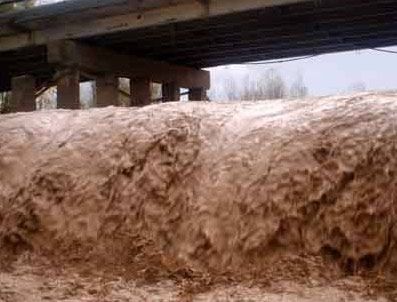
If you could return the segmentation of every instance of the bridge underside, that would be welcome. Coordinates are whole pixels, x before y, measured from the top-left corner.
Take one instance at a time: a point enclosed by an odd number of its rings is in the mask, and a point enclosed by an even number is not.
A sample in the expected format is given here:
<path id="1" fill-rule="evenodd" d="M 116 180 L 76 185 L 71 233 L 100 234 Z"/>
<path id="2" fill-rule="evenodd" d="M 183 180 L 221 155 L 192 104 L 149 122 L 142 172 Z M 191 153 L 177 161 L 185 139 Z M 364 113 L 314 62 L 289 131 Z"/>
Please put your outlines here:
<path id="1" fill-rule="evenodd" d="M 298 56 L 394 45 L 397 44 L 397 1 L 343 0 L 345 1 L 324 0 L 302 2 L 298 4 L 273 7 L 213 18 L 173 24 L 85 39 L 89 43 L 113 48 L 120 51 L 181 64 L 197 67 L 205 67 Z"/>
<path id="2" fill-rule="evenodd" d="M 186 21 L 171 21 L 165 24 L 108 33 L 101 35 L 79 37 L 72 39 L 82 44 L 109 49 L 119 54 L 132 55 L 189 67 L 198 68 L 245 62 L 334 52 L 366 48 L 389 46 L 397 44 L 397 1 L 345 0 L 325 0 L 321 1 L 300 1 L 296 3 L 251 10 Z M 48 62 L 46 45 L 26 47 L 0 52 L 0 91 L 10 90 L 11 86 L 11 77 L 27 74 L 33 75 L 37 80 L 38 85 L 49 80 L 56 70 L 56 66 Z"/>

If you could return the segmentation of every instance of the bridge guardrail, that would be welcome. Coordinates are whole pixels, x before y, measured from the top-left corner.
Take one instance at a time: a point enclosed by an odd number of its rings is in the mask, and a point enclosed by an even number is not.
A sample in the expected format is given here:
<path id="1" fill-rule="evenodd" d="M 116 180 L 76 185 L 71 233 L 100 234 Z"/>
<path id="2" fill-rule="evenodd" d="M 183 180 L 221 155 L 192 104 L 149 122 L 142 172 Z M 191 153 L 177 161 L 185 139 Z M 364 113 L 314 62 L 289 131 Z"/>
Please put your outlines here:
<path id="1" fill-rule="evenodd" d="M 28 0 L 0 0 L 0 6 L 4 5 L 15 4 L 15 3 L 28 2 Z"/>

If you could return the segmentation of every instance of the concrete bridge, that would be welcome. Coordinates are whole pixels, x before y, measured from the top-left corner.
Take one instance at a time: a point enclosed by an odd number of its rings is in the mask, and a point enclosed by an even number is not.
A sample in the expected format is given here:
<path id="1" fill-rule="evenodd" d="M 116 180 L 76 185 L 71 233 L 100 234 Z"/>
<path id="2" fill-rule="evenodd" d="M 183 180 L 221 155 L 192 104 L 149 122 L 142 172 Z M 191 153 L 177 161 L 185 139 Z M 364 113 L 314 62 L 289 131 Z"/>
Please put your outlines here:
<path id="1" fill-rule="evenodd" d="M 162 83 L 163 101 L 175 101 L 179 99 L 179 88 L 188 88 L 191 101 L 205 99 L 205 92 L 210 86 L 209 73 L 201 68 L 227 64 L 333 52 L 374 47 L 397 45 L 397 1 L 376 0 L 209 0 L 72 0 L 0 15 L 0 91 L 12 90 L 14 111 L 28 111 L 34 109 L 34 98 L 47 87 L 58 85 L 58 107 L 63 108 L 79 108 L 79 81 L 96 80 L 98 106 L 107 106 L 117 99 L 117 79 L 124 76 L 131 79 L 131 105 L 143 106 L 150 103 L 150 82 Z"/>

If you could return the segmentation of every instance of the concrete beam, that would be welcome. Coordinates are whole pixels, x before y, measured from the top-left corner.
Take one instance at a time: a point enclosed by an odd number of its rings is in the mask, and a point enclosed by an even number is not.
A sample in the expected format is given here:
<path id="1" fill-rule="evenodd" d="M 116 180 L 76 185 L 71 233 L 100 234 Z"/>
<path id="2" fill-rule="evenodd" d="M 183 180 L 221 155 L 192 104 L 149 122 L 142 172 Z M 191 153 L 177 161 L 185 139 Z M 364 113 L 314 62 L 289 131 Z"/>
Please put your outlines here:
<path id="1" fill-rule="evenodd" d="M 162 86 L 162 90 L 163 102 L 176 102 L 180 100 L 180 89 L 176 84 L 175 82 L 172 82 L 168 83 L 164 83 Z"/>
<path id="2" fill-rule="evenodd" d="M 67 39 L 74 39 L 125 31 L 171 23 L 187 21 L 198 19 L 216 17 L 222 15 L 242 12 L 250 10 L 296 3 L 309 2 L 309 0 L 217 0 L 200 1 L 176 0 L 172 1 L 166 0 L 156 1 L 155 5 L 148 6 L 155 0 L 151 0 L 146 4 L 142 4 L 143 1 L 131 1 L 121 13 L 113 5 L 109 5 L 114 13 L 107 14 L 98 16 L 96 0 L 91 8 L 85 7 L 83 19 L 79 14 L 79 8 L 77 4 L 74 11 L 70 11 L 63 14 L 53 14 L 48 16 L 44 13 L 37 19 L 28 16 L 36 16 L 33 12 L 37 9 L 27 10 L 28 15 L 12 15 L 0 20 L 0 51 L 9 50 L 36 45 L 45 45 L 52 41 Z M 14 34 L 15 26 L 7 26 L 8 23 L 15 24 L 24 29 L 20 34 Z M 56 11 L 57 5 L 61 8 L 61 4 L 53 4 L 47 8 L 52 11 Z M 145 9 L 142 9 L 142 5 L 146 5 Z M 125 0 L 120 5 L 125 5 Z M 79 1 L 84 5 L 85 1 Z M 68 26 L 64 25 L 66 20 Z"/>
<path id="3" fill-rule="evenodd" d="M 11 110 L 13 112 L 27 112 L 36 110 L 35 94 L 36 86 L 36 80 L 33 76 L 25 75 L 24 76 L 14 77 L 12 80 Z"/>
<path id="4" fill-rule="evenodd" d="M 149 79 L 143 78 L 133 78 L 130 82 L 130 92 L 131 100 L 130 105 L 133 106 L 142 106 L 149 105 L 151 102 L 151 83 Z"/>
<path id="5" fill-rule="evenodd" d="M 79 71 L 75 69 L 61 78 L 57 84 L 57 108 L 64 109 L 80 109 L 80 86 L 79 88 L 80 80 L 80 76 Z"/>
<path id="6" fill-rule="evenodd" d="M 181 66 L 176 65 L 160 61 L 151 60 L 130 55 L 120 54 L 110 50 L 98 47 L 93 47 L 70 41 L 60 41 L 48 45 L 48 62 L 65 68 L 70 67 L 76 68 L 92 73 L 107 74 L 112 73 L 119 77 L 136 78 L 145 78 L 157 83 L 174 82 L 177 86 L 185 88 L 202 87 L 209 89 L 210 85 L 210 75 L 208 71 Z"/>
<path id="7" fill-rule="evenodd" d="M 96 78 L 96 107 L 118 106 L 118 97 L 119 93 L 118 88 L 119 84 L 117 76 L 112 75 L 103 75 L 105 76 L 100 76 Z"/>
<path id="8" fill-rule="evenodd" d="M 207 96 L 206 89 L 202 88 L 192 88 L 188 90 L 190 91 L 189 92 L 188 97 L 190 101 L 200 101 L 207 100 Z"/>

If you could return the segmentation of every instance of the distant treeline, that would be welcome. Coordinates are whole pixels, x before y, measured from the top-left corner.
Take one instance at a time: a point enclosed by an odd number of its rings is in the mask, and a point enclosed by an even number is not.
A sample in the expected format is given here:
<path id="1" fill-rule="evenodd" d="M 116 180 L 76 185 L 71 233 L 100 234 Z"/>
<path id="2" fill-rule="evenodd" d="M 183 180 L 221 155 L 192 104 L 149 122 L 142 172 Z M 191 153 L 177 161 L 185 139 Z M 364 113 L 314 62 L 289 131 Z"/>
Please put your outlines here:
<path id="1" fill-rule="evenodd" d="M 309 90 L 305 83 L 301 74 L 298 74 L 290 86 L 276 69 L 269 69 L 259 72 L 250 72 L 242 79 L 237 80 L 232 74 L 223 76 L 221 82 L 212 86 L 212 93 L 216 95 L 218 94 L 216 90 L 222 90 L 227 99 L 232 101 L 243 100 L 248 100 L 252 101 L 259 100 L 280 99 L 289 97 L 294 98 L 304 98 L 309 94 Z"/>

